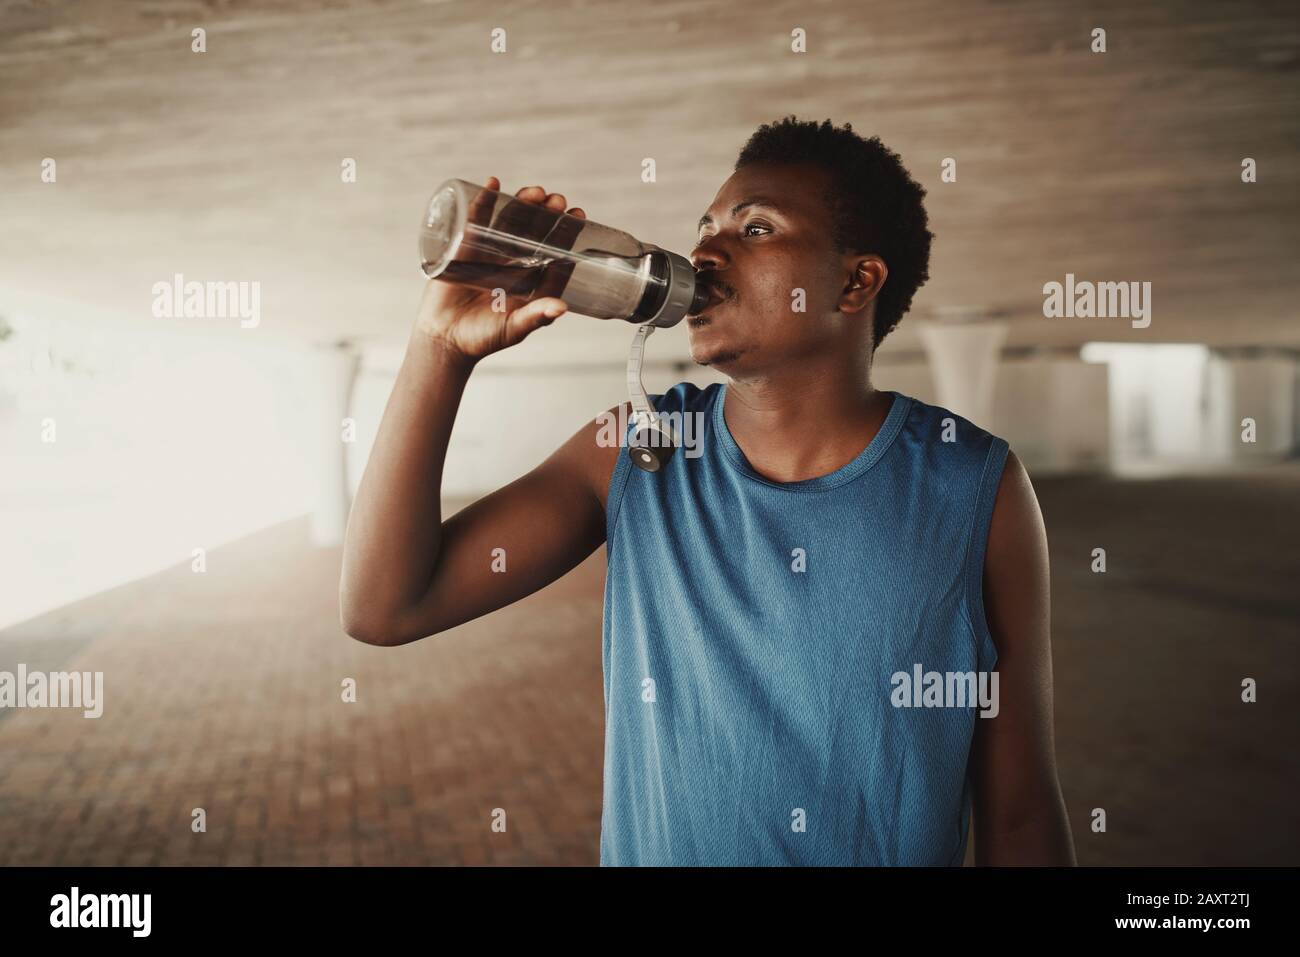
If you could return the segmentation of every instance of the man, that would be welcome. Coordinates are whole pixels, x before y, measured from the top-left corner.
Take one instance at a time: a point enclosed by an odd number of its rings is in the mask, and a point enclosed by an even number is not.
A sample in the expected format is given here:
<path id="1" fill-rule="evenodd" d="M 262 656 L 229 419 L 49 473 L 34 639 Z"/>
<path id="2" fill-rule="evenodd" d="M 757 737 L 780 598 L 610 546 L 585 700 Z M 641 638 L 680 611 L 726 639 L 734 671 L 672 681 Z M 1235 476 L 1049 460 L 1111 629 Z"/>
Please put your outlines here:
<path id="1" fill-rule="evenodd" d="M 603 651 L 606 728 L 601 864 L 669 865 L 961 864 L 973 807 L 977 864 L 1071 864 L 1074 852 L 1054 766 L 1047 549 L 1040 512 L 1025 470 L 1003 442 L 955 414 L 870 385 L 871 357 L 928 277 L 930 240 L 922 189 L 877 138 L 788 117 L 754 133 L 701 222 L 692 263 L 716 292 L 699 315 L 686 317 L 692 357 L 730 379 L 702 390 L 683 381 L 655 399 L 659 412 L 696 416 L 705 428 L 698 457 L 678 452 L 659 473 L 638 470 L 618 446 L 600 440 L 604 416 L 585 426 L 534 470 L 442 522 L 438 494 L 447 445 L 464 385 L 479 358 L 514 344 L 564 312 L 564 301 L 549 296 L 494 313 L 488 293 L 430 281 L 349 520 L 341 587 L 342 622 L 349 635 L 371 644 L 396 645 L 433 635 L 521 599 L 565 574 L 605 542 L 608 556 Z M 515 197 L 564 211 L 566 197 L 528 186 Z M 499 547 L 509 555 L 508 575 L 493 574 L 488 557 Z"/>

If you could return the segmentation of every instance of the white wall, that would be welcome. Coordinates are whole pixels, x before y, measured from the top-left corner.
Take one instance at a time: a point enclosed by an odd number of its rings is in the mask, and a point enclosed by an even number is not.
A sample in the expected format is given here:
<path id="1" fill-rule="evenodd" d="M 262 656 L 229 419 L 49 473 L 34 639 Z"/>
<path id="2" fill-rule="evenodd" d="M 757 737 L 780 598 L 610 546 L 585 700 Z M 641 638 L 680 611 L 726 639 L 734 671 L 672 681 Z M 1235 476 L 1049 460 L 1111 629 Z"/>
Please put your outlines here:
<path id="1" fill-rule="evenodd" d="M 490 358 L 477 367 L 469 381 L 459 409 L 444 471 L 444 496 L 479 496 L 518 478 L 547 457 L 572 434 L 602 412 L 627 400 L 625 364 L 521 367 L 493 363 Z M 348 463 L 349 483 L 355 493 L 402 355 L 385 349 L 365 356 L 354 394 L 352 413 L 357 423 L 357 442 Z M 642 375 L 647 393 L 660 393 L 680 381 L 689 380 L 700 386 L 720 378 L 704 367 L 647 362 Z"/>
<path id="2" fill-rule="evenodd" d="M 1283 456 L 1294 447 L 1296 430 L 1296 362 L 1289 357 L 1221 358 L 1200 345 L 1123 345 L 1119 351 L 1092 349 L 1092 361 L 1053 354 L 1007 359 L 999 364 L 991 418 L 976 424 L 1006 439 L 1032 474 L 1053 474 L 1121 468 L 1193 469 Z M 626 389 L 622 363 L 551 368 L 483 364 L 471 377 L 453 435 L 444 484 L 447 495 L 477 497 L 523 475 L 599 412 L 625 401 Z M 353 404 L 359 435 L 349 465 L 351 486 L 355 489 L 401 355 L 392 351 L 367 356 Z M 872 374 L 875 385 L 937 404 L 931 370 L 922 357 L 880 357 Z M 685 379 L 701 385 L 723 378 L 707 368 L 660 363 L 646 368 L 645 384 L 652 394 Z M 1257 444 L 1240 443 L 1240 420 L 1248 415 L 1257 420 Z"/>
<path id="3" fill-rule="evenodd" d="M 1225 422 L 1221 432 L 1233 460 L 1245 462 L 1275 459 L 1289 454 L 1296 446 L 1297 373 L 1300 367 L 1293 359 L 1281 356 L 1239 357 L 1212 356 L 1211 366 L 1222 373 L 1216 381 L 1221 392 L 1212 393 L 1213 401 L 1222 407 Z M 1249 417 L 1255 421 L 1256 441 L 1252 443 L 1241 442 L 1242 420 Z"/>
<path id="4" fill-rule="evenodd" d="M 486 361 L 471 377 L 457 417 L 444 476 L 444 495 L 477 497 L 510 482 L 534 467 L 586 422 L 626 399 L 625 367 L 621 364 L 542 368 L 493 367 Z M 1106 463 L 1107 447 L 1106 368 L 1073 360 L 1042 360 L 1003 362 L 996 387 L 993 422 L 978 424 L 1006 438 L 1029 468 L 1040 472 L 1098 468 Z M 349 461 L 349 483 L 355 491 L 401 357 L 401 353 L 388 350 L 366 356 L 354 395 L 352 414 L 357 423 L 357 440 Z M 875 371 L 876 386 L 896 390 L 930 403 L 936 401 L 933 380 L 924 361 L 879 363 Z M 652 394 L 685 379 L 702 386 L 725 378 L 706 368 L 692 365 L 681 367 L 661 363 L 647 366 L 643 381 Z"/>
<path id="5" fill-rule="evenodd" d="M 1291 453 L 1296 443 L 1296 360 L 1286 354 L 1219 354 L 1200 344 L 1171 344 L 1090 343 L 1083 349 L 1085 358 L 1108 365 L 1111 371 L 1112 460 L 1118 469 L 1196 469 L 1279 459 Z M 1243 418 L 1255 419 L 1255 442 L 1242 442 Z"/>
<path id="6" fill-rule="evenodd" d="M 280 521 L 309 512 L 315 500 L 315 476 L 301 438 L 313 428 L 313 407 L 303 399 L 304 348 L 265 345 L 255 330 L 226 338 L 204 334 L 195 321 L 134 327 L 96 322 L 92 317 L 56 321 L 6 313 L 15 330 L 0 346 L 0 628 L 94 593 L 190 560 L 195 547 L 207 550 Z M 337 437 L 337 418 L 329 426 Z"/>
<path id="7" fill-rule="evenodd" d="M 992 415 L 988 421 L 974 423 L 1007 440 L 1013 450 L 1031 472 L 1042 474 L 1101 469 L 1107 464 L 1109 449 L 1108 375 L 1106 367 L 1067 358 L 1042 357 L 1006 360 L 999 364 L 994 390 Z M 903 392 L 929 403 L 937 403 L 937 390 L 928 364 L 921 360 L 895 363 L 879 362 L 873 370 L 876 386 Z M 963 409 L 952 409 L 959 414 L 967 414 Z"/>

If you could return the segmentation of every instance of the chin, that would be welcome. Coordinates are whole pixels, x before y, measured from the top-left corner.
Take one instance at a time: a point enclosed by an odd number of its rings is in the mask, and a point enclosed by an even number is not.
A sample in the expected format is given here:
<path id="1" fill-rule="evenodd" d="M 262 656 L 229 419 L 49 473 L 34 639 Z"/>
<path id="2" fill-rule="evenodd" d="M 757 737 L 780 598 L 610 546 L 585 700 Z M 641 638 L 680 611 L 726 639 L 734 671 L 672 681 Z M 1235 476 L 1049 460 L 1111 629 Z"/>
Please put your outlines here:
<path id="1" fill-rule="evenodd" d="M 692 360 L 697 364 L 708 365 L 715 363 L 723 355 L 734 351 L 721 342 L 717 341 L 717 328 L 710 323 L 699 328 L 687 327 L 688 344 Z"/>
<path id="2" fill-rule="evenodd" d="M 743 354 L 743 350 L 715 345 L 706 347 L 697 347 L 692 349 L 692 360 L 699 365 L 713 367 L 725 370 L 727 366 L 734 364 Z"/>
<path id="3" fill-rule="evenodd" d="M 720 326 L 711 315 L 708 322 L 701 326 L 691 326 L 687 319 L 687 334 L 692 359 L 696 364 L 715 368 L 725 372 L 739 360 L 753 350 L 753 345 L 735 341 L 737 329 L 724 322 Z"/>

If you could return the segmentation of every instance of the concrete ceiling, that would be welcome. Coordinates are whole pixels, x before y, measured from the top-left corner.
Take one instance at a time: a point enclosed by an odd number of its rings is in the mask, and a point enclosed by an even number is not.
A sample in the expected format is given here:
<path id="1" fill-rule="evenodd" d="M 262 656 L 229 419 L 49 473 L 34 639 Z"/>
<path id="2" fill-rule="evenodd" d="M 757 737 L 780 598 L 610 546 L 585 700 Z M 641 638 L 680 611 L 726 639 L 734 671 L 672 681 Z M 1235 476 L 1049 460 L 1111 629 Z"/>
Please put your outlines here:
<path id="1" fill-rule="evenodd" d="M 43 3 L 0 1 L 0 308 L 59 308 L 105 322 L 153 323 L 150 288 L 162 279 L 258 280 L 262 287 L 261 337 L 401 343 L 420 292 L 414 237 L 423 202 L 438 181 L 499 175 L 508 190 L 538 182 L 586 208 L 591 217 L 683 253 L 743 142 L 758 124 L 791 113 L 881 135 L 926 187 L 935 242 L 930 281 L 915 300 L 917 315 L 957 306 L 1006 312 L 1012 319 L 1011 345 L 1069 345 L 1098 338 L 1300 345 L 1296 263 L 1300 242 L 1300 19 L 1295 2 L 1095 3 L 899 2 L 610 3 L 249 2 Z M 1152 282 L 1153 325 L 1139 332 L 1123 320 L 1042 318 L 1042 285 L 1066 276 Z M 631 327 L 570 316 L 526 342 L 516 360 L 622 359 Z M 656 356 L 688 354 L 680 326 L 651 343 Z M 917 336 L 906 320 L 887 347 L 916 348 Z M 958 183 L 939 182 L 944 157 L 958 159 Z M 1106 28 L 1108 53 L 1089 52 L 1092 28 Z M 1258 183 L 1240 182 L 1242 157 L 1258 161 Z M 488 49 L 493 27 L 507 30 L 507 54 Z M 39 180 L 44 157 L 58 160 L 56 185 Z M 344 157 L 357 161 L 358 183 L 339 181 Z M 640 182 L 642 158 L 656 159 L 657 183 Z M 189 50 L 194 27 L 207 30 L 207 53 Z M 790 52 L 795 27 L 806 29 L 808 53 Z M 228 320 L 222 334 L 254 336 Z"/>

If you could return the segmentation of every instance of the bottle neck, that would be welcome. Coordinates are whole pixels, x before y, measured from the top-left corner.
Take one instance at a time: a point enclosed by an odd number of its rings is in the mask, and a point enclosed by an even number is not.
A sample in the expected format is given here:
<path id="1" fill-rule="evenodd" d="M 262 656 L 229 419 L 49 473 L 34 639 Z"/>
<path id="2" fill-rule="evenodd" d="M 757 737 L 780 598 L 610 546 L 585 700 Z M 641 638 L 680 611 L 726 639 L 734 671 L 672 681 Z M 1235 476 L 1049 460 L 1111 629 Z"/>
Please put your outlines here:
<path id="1" fill-rule="evenodd" d="M 666 255 L 658 251 L 654 251 L 649 254 L 649 272 L 643 293 L 634 312 L 629 321 L 643 323 L 655 317 L 661 310 L 668 296 L 668 283 L 670 268 Z"/>
<path id="2" fill-rule="evenodd" d="M 651 322 L 656 326 L 668 327 L 676 324 L 686 315 L 695 314 L 703 309 L 709 297 L 709 291 L 696 280 L 697 273 L 688 261 L 681 257 L 656 248 L 648 254 L 649 261 L 645 288 L 633 314 L 627 320 L 638 323 Z"/>

